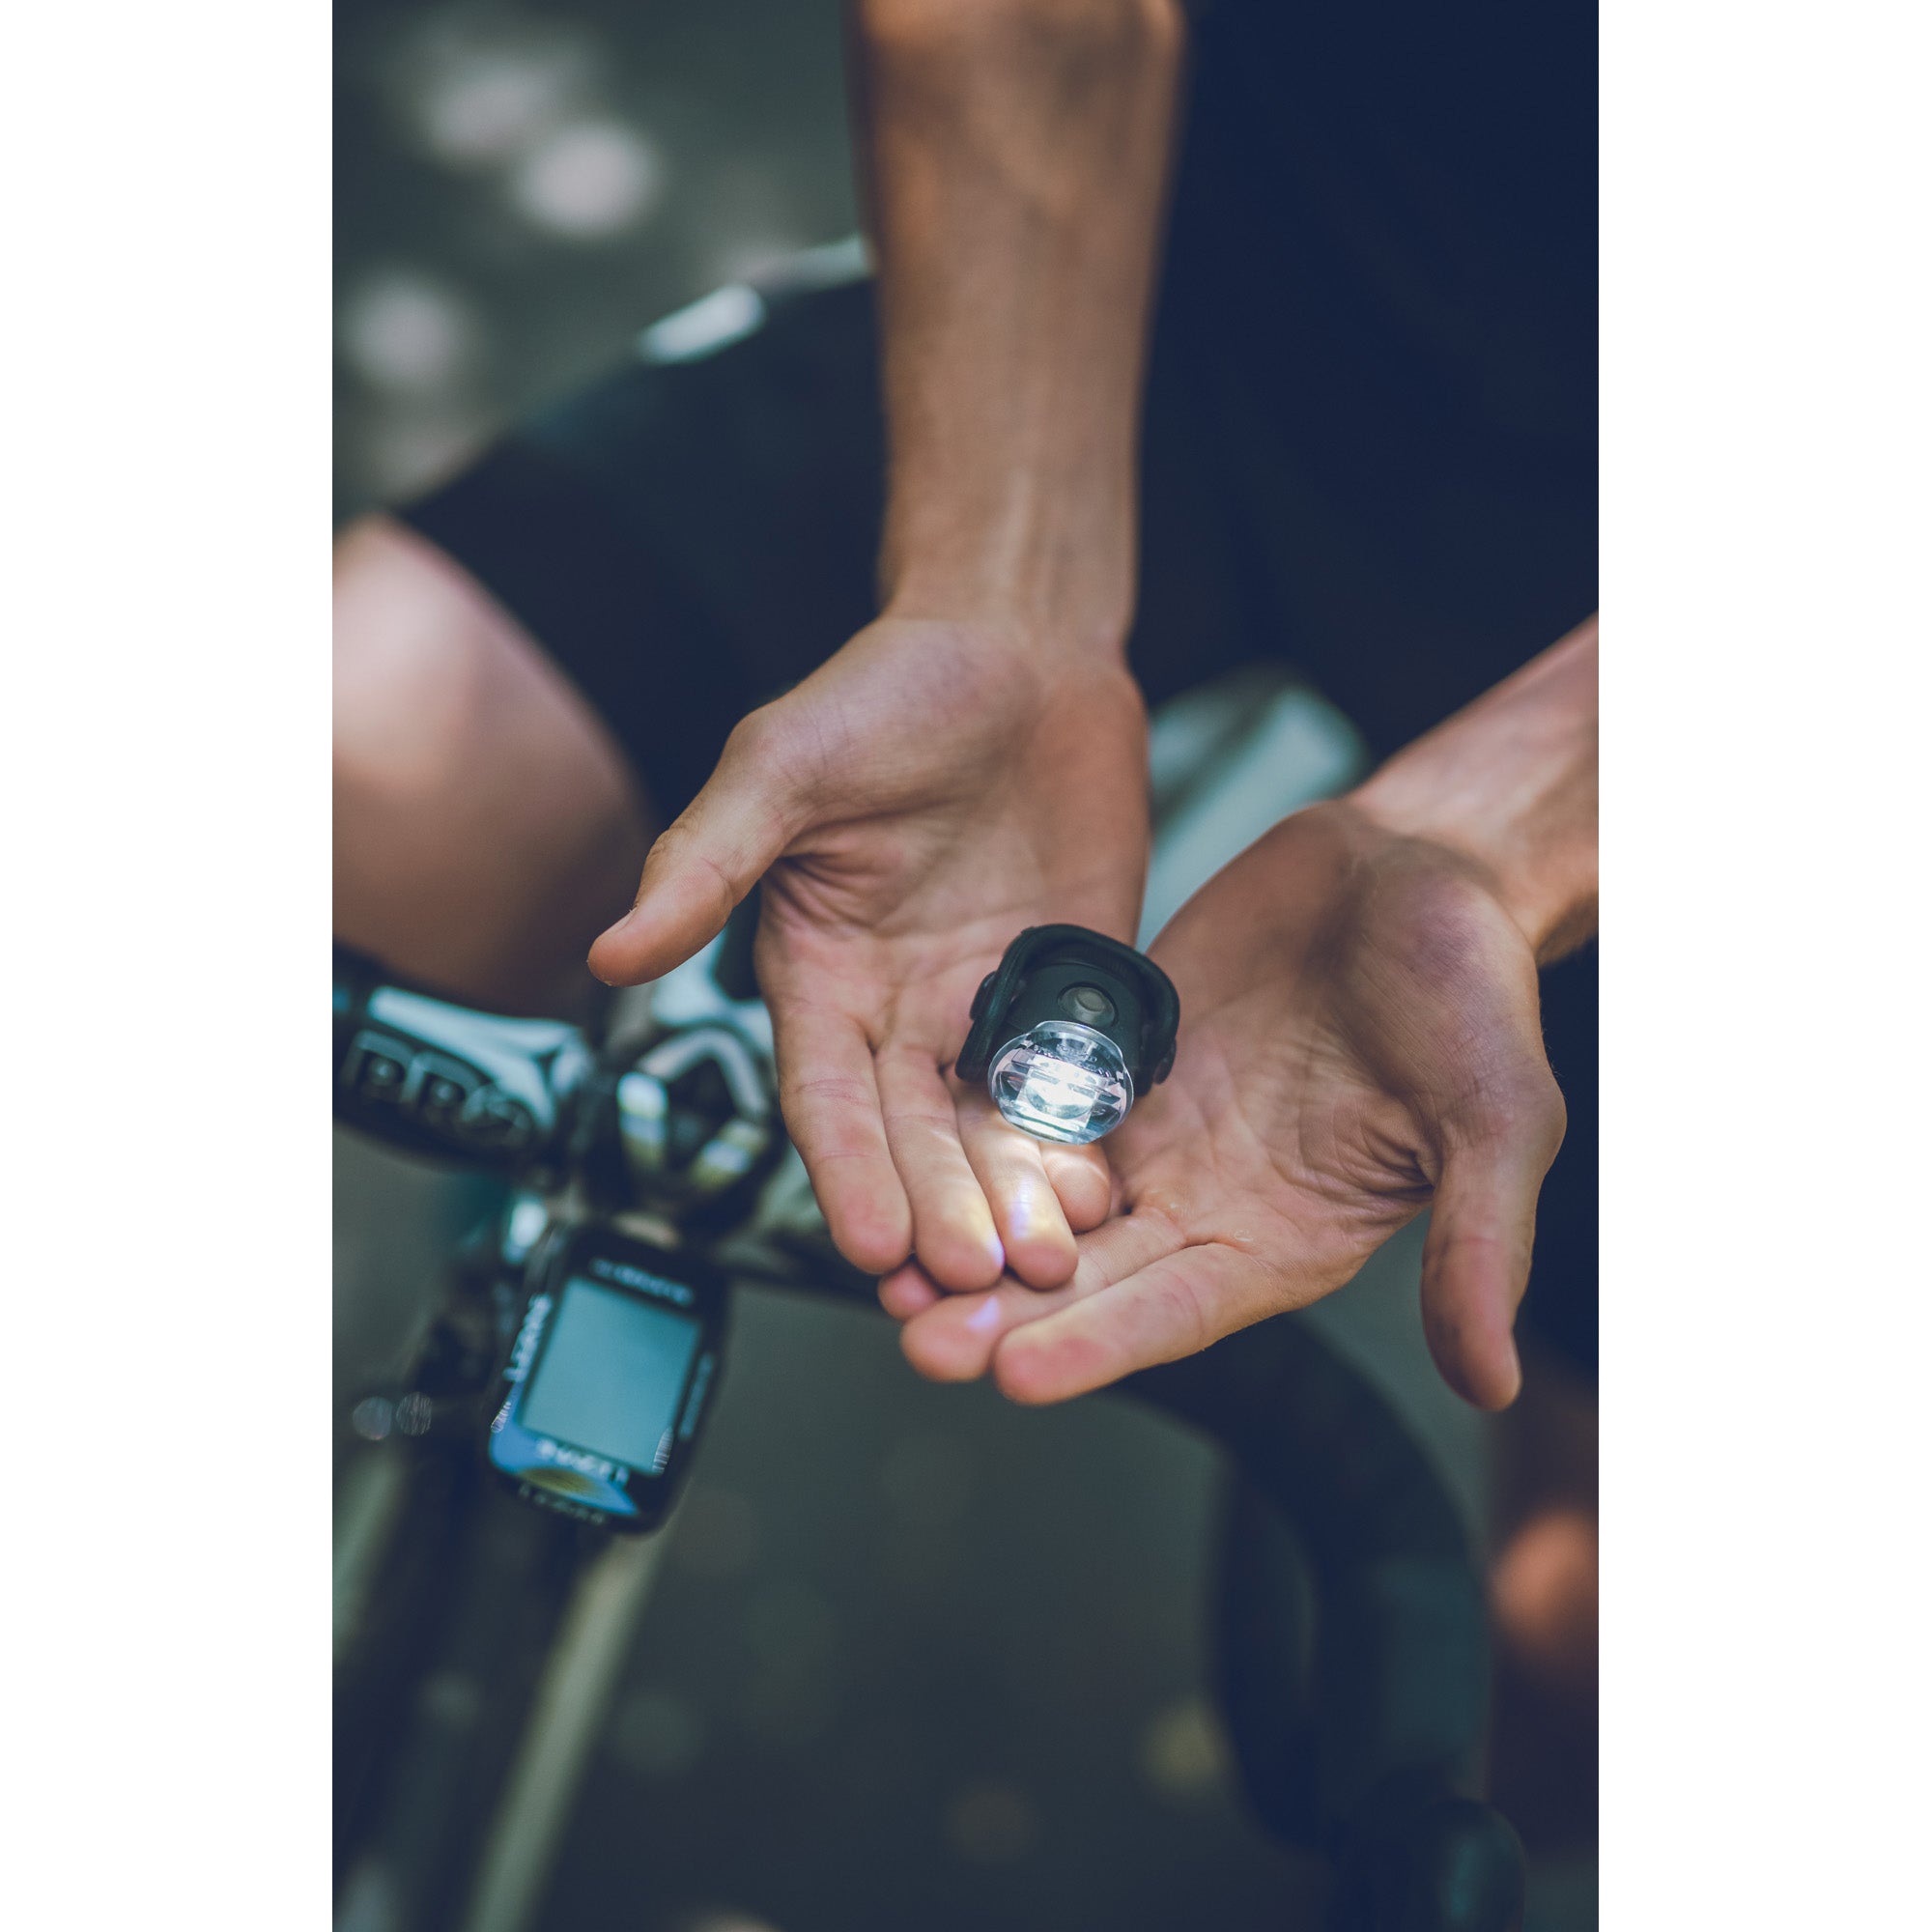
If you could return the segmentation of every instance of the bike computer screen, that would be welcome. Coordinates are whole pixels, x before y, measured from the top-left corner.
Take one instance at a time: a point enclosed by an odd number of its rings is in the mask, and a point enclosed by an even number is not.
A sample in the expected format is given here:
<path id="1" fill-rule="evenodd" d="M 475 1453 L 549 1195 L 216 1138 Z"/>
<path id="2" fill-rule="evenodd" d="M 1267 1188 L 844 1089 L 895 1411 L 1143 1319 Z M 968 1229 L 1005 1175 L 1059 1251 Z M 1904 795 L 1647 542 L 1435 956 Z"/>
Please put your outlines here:
<path id="1" fill-rule="evenodd" d="M 724 1309 L 724 1286 L 710 1271 L 599 1229 L 554 1238 L 537 1257 L 518 1333 L 502 1374 L 507 1392 L 490 1427 L 489 1461 L 525 1499 L 613 1529 L 651 1529 L 667 1515 L 715 1378 Z"/>
<path id="2" fill-rule="evenodd" d="M 661 1469 L 668 1463 L 684 1389 L 701 1339 L 701 1325 L 692 1317 L 579 1275 L 566 1281 L 543 1354 L 524 1400 L 521 1416 L 526 1428 L 564 1439 L 627 1465 Z"/>

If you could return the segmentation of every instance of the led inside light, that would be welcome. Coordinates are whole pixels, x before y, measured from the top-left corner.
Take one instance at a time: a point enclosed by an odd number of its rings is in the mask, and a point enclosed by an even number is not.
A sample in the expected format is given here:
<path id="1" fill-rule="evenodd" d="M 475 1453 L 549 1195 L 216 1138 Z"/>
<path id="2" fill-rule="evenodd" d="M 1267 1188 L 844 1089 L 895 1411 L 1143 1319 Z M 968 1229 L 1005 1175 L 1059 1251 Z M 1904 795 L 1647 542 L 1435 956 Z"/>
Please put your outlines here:
<path id="1" fill-rule="evenodd" d="M 1035 1138 L 1079 1146 L 1100 1138 L 1123 1120 L 1133 1101 L 1132 1082 L 1119 1048 L 1103 1034 L 1078 1023 L 1047 1021 L 1009 1044 L 995 1059 L 988 1072 L 988 1091 L 1007 1121 Z"/>

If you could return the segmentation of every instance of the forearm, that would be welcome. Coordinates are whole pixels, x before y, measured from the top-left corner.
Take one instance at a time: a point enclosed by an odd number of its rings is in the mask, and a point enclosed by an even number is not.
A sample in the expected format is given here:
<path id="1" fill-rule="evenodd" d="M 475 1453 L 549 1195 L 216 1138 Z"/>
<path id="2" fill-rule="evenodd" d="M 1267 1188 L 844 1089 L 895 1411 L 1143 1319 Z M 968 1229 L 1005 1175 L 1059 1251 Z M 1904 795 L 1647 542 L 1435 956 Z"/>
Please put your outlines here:
<path id="1" fill-rule="evenodd" d="M 854 0 L 851 34 L 864 192 L 877 265 L 891 479 L 879 567 L 883 597 L 899 614 L 989 620 L 1042 645 L 1119 649 L 1132 610 L 1137 418 L 1150 300 L 1182 50 L 1179 13 L 1171 0 Z"/>
<path id="2" fill-rule="evenodd" d="M 1556 644 L 1386 763 L 1352 797 L 1380 825 L 1408 836 L 1427 838 L 1463 854 L 1487 872 L 1542 961 L 1549 962 L 1584 942 L 1596 929 L 1598 882 L 1597 620 L 1594 615 Z"/>

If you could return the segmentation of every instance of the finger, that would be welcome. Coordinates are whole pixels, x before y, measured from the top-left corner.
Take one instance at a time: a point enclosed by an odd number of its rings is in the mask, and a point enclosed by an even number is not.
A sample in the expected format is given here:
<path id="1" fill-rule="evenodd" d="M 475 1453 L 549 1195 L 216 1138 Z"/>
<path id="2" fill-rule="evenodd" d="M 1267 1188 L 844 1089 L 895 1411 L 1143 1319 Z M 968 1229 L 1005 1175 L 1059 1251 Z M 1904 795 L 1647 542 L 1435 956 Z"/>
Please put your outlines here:
<path id="1" fill-rule="evenodd" d="M 1005 1252 L 985 1196 L 961 1145 L 955 1101 L 933 1058 L 915 1046 L 886 1048 L 874 1061 L 888 1146 L 911 1209 L 913 1245 L 918 1260 L 937 1286 L 953 1291 L 983 1290 L 998 1280 L 1005 1265 Z"/>
<path id="2" fill-rule="evenodd" d="M 902 1321 L 933 1306 L 942 1299 L 942 1292 L 936 1288 L 916 1263 L 908 1263 L 882 1278 L 878 1284 L 878 1294 L 881 1305 L 888 1314 Z"/>
<path id="3" fill-rule="evenodd" d="M 1072 1279 L 1061 1289 L 1040 1293 L 1009 1280 L 983 1293 L 943 1296 L 929 1309 L 913 1314 L 901 1331 L 901 1349 L 915 1369 L 931 1380 L 952 1381 L 973 1380 L 986 1374 L 1005 1336 L 1097 1294 L 1180 1247 L 1182 1238 L 1178 1227 L 1159 1216 L 1148 1213 L 1121 1217 L 1079 1241 L 1080 1259 Z"/>
<path id="4" fill-rule="evenodd" d="M 1078 1260 L 1074 1237 L 1043 1157 L 1044 1145 L 1007 1123 L 984 1094 L 968 1093 L 959 1099 L 957 1114 L 960 1138 L 967 1159 L 988 1204 L 1005 1252 L 1006 1266 L 1031 1288 L 1048 1290 L 1070 1279 Z"/>
<path id="5" fill-rule="evenodd" d="M 736 905 L 783 852 L 799 828 L 797 792 L 756 750 L 759 735 L 738 727 L 706 786 L 650 849 L 633 908 L 595 941 L 587 957 L 591 971 L 609 985 L 638 984 L 665 974 L 693 955 L 722 929 Z"/>
<path id="6" fill-rule="evenodd" d="M 826 1009 L 773 1007 L 781 1105 L 789 1136 L 802 1157 L 834 1241 L 853 1265 L 881 1276 L 904 1262 L 911 1248 L 912 1214 L 887 1142 L 871 1052 L 864 1029 L 853 1019 Z"/>
<path id="7" fill-rule="evenodd" d="M 1013 1305 L 1017 1299 L 1051 1308 L 1063 1305 L 1072 1296 L 1070 1288 L 1041 1293 L 1009 1281 L 992 1291 L 941 1294 L 927 1310 L 914 1312 L 900 1326 L 900 1350 L 910 1364 L 924 1378 L 942 1383 L 977 1380 L 989 1370 L 1001 1334 L 1021 1320 Z"/>
<path id="8" fill-rule="evenodd" d="M 1100 1227 L 1113 1209 L 1114 1179 L 1106 1154 L 1098 1144 L 1078 1148 L 1042 1145 L 1045 1170 L 1070 1228 L 1077 1236 Z"/>
<path id="9" fill-rule="evenodd" d="M 1277 1276 L 1265 1264 L 1245 1252 L 1220 1244 L 1205 1244 L 1167 1255 L 1095 1295 L 1081 1298 L 1043 1319 L 1021 1325 L 999 1341 L 993 1355 L 993 1375 L 1002 1391 L 1014 1401 L 1031 1405 L 1055 1403 L 1105 1386 L 1136 1371 L 1194 1353 L 1225 1336 L 1279 1311 L 1284 1304 Z"/>
<path id="10" fill-rule="evenodd" d="M 1520 1388 L 1521 1374 L 1513 1337 L 1514 1317 L 1528 1283 L 1537 1198 L 1548 1163 L 1532 1151 L 1471 1150 L 1449 1153 L 1435 1194 L 1423 1256 L 1422 1303 L 1425 1332 L 1435 1364 L 1449 1385 L 1471 1404 L 1490 1410 L 1509 1406 Z"/>

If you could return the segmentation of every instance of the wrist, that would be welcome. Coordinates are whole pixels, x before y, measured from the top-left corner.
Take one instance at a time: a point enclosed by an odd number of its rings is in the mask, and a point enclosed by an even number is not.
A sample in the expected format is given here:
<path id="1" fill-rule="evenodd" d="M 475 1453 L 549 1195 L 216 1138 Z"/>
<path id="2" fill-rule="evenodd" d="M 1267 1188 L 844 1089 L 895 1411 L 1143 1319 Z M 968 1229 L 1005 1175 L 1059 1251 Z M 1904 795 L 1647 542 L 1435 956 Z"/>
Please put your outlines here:
<path id="1" fill-rule="evenodd" d="M 1597 919 L 1596 870 L 1580 850 L 1552 849 L 1532 836 L 1505 800 L 1491 800 L 1483 811 L 1450 810 L 1409 792 L 1406 773 L 1395 778 L 1385 769 L 1346 800 L 1378 832 L 1390 838 L 1428 843 L 1447 852 L 1478 875 L 1522 935 L 1539 965 L 1548 964 L 1570 952 L 1595 933 Z"/>
<path id="2" fill-rule="evenodd" d="M 879 563 L 882 614 L 904 619 L 943 620 L 1015 639 L 1029 648 L 1071 660 L 1122 663 L 1133 611 L 1134 557 L 1130 519 L 1125 534 L 1100 533 L 1028 515 L 1024 509 L 984 518 L 970 533 L 953 523 L 913 539 L 896 534 L 890 521 Z"/>
<path id="3" fill-rule="evenodd" d="M 1597 905 L 1597 785 L 1596 618 L 1592 618 L 1528 666 L 1392 758 L 1350 795 L 1350 803 L 1382 832 L 1441 845 L 1480 872 L 1543 964 L 1564 955 L 1595 931 Z"/>

